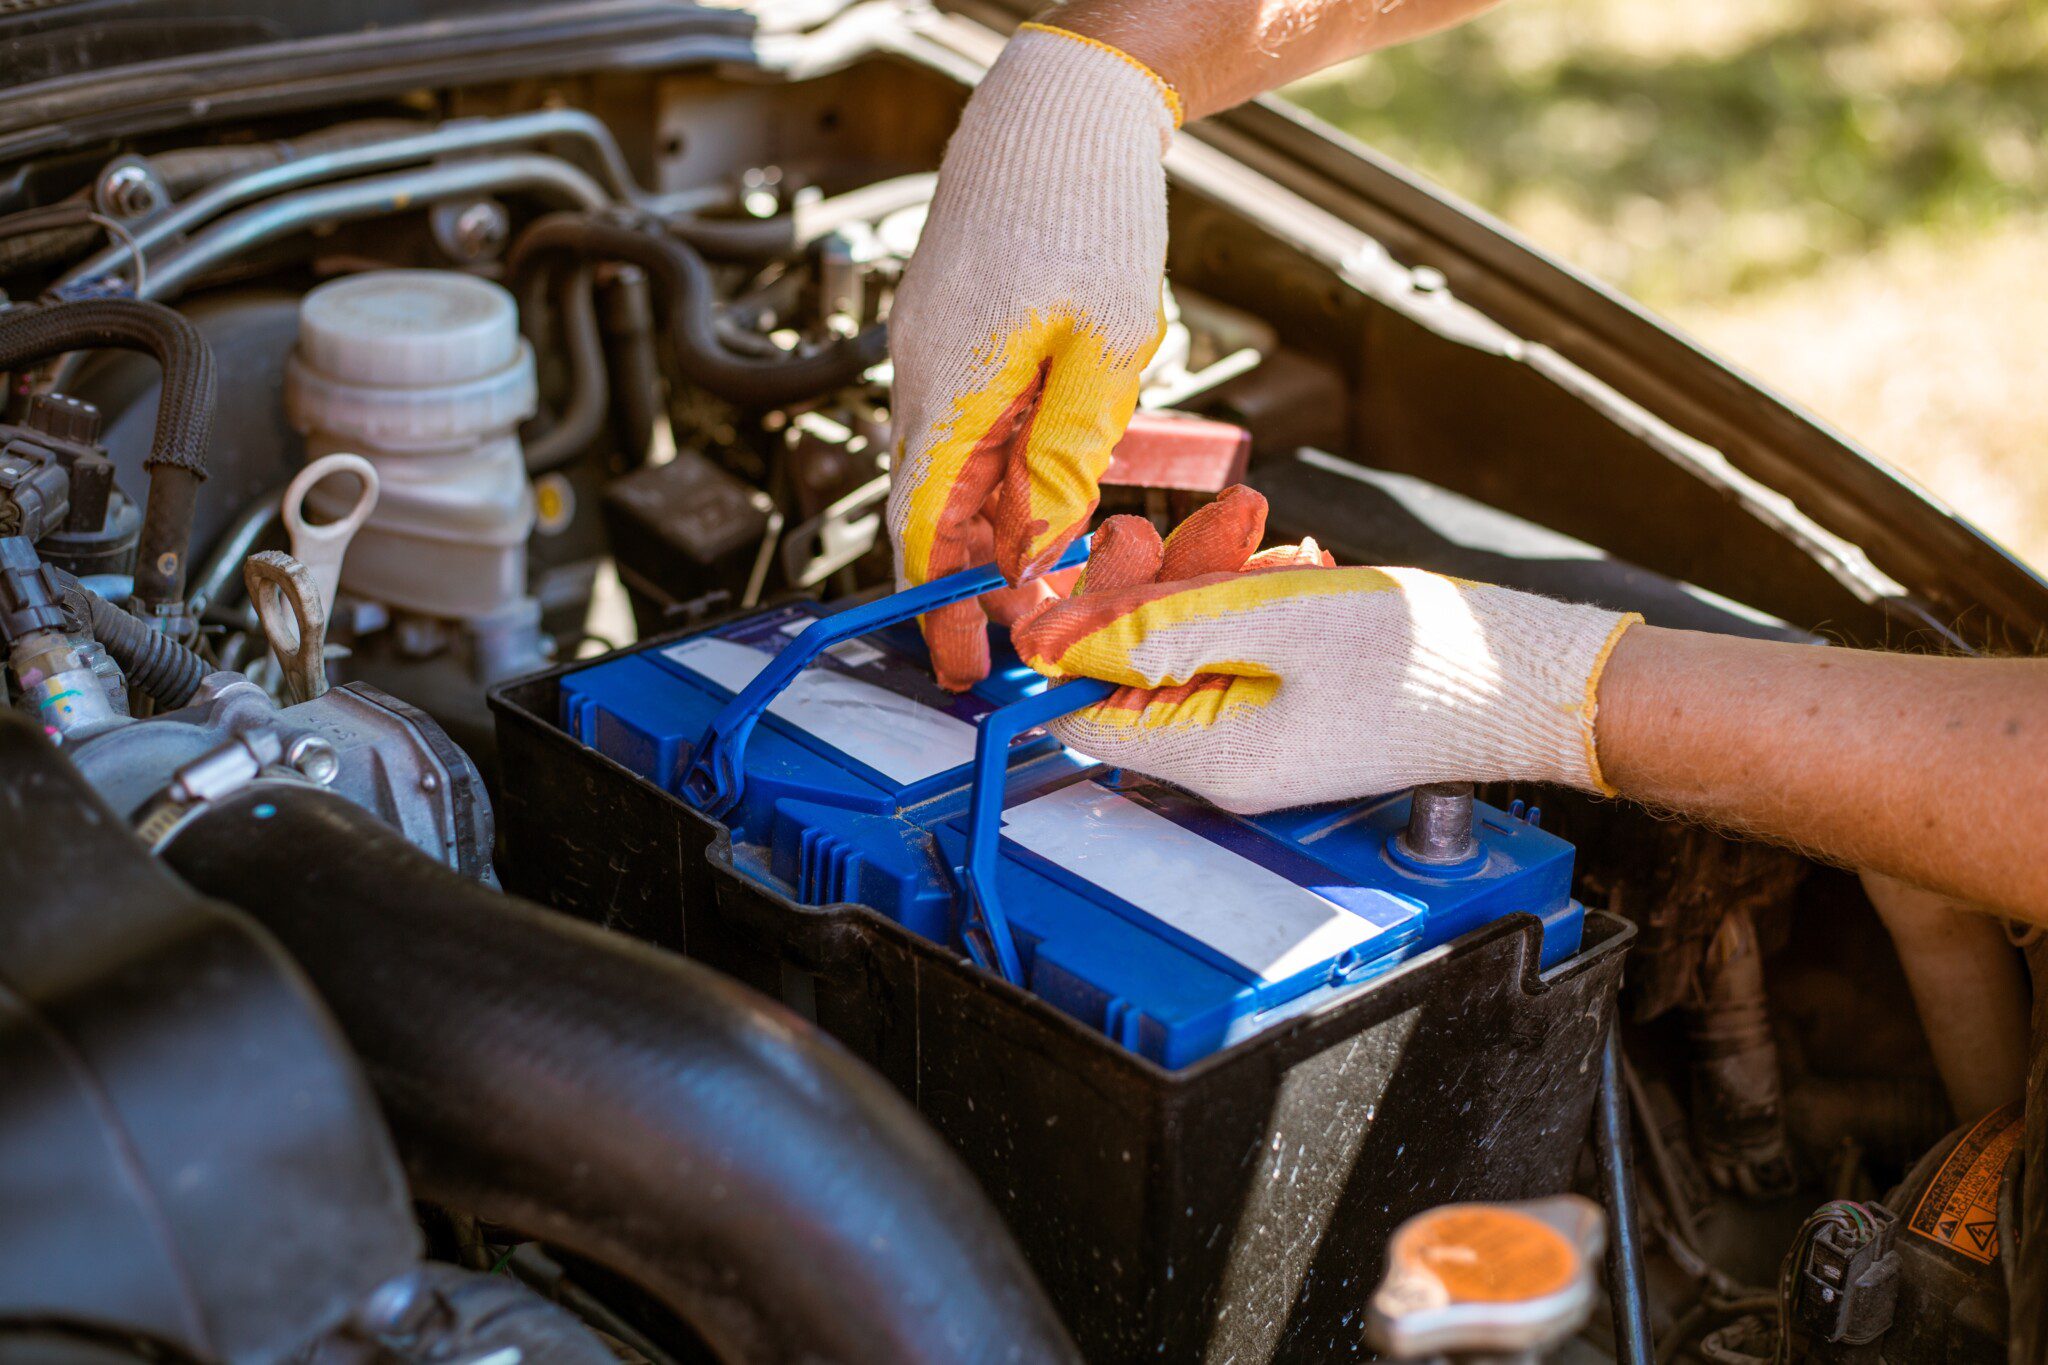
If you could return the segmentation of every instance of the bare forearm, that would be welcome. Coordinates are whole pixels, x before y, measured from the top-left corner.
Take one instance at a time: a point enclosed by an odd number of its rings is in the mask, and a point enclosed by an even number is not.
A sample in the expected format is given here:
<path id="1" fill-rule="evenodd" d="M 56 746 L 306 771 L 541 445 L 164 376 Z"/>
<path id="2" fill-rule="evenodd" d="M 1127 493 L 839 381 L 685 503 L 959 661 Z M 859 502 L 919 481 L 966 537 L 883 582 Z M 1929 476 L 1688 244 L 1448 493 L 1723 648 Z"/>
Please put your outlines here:
<path id="1" fill-rule="evenodd" d="M 1761 642 L 1638 626 L 1621 637 L 1600 684 L 1596 742 L 1604 774 L 1625 796 L 1684 815 L 1799 846 L 1832 861 L 1875 870 L 2041 923 L 2048 923 L 2048 864 L 2036 821 L 2048 802 L 2048 661 L 1941 659 Z"/>
<path id="2" fill-rule="evenodd" d="M 1496 0 L 1074 0 L 1045 16 L 1061 27 L 1099 39 L 1142 61 L 1179 90 L 1188 120 L 1218 111 L 1337 62 L 1452 26 L 1490 7 Z"/>

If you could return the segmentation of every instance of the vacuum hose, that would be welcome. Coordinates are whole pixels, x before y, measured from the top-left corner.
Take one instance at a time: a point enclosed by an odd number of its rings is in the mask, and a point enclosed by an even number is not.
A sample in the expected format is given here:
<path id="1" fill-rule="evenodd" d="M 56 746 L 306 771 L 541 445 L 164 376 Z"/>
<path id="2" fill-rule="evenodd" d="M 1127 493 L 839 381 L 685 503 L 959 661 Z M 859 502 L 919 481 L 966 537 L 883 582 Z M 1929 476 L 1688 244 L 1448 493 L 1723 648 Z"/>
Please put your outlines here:
<path id="1" fill-rule="evenodd" d="M 160 711 L 176 710 L 188 703 L 212 668 L 194 651 L 92 591 L 67 571 L 53 570 L 64 591 L 67 610 L 78 626 L 89 630 L 123 672 L 128 683 L 155 698 Z"/>
<path id="2" fill-rule="evenodd" d="M 164 305 L 133 299 L 94 299 L 27 307 L 0 314 L 0 371 L 13 371 L 76 350 L 118 348 L 149 353 L 160 363 L 163 379 L 152 448 L 144 463 L 150 479 L 135 572 L 135 597 L 146 609 L 182 601 L 188 551 L 199 484 L 206 478 L 205 455 L 215 400 L 216 383 L 213 353 L 198 328 Z"/>
<path id="3" fill-rule="evenodd" d="M 330 793 L 265 786 L 200 814 L 167 848 L 167 862 L 198 889 L 248 910 L 280 939 L 310 975 L 365 1064 L 394 1128 L 417 1195 L 559 1245 L 628 1277 L 690 1322 L 722 1358 L 748 1362 L 1031 1363 L 1079 1359 L 987 1200 L 930 1130 L 882 1081 L 806 1023 L 705 967 L 486 889 L 429 860 L 369 815 Z"/>
<path id="4" fill-rule="evenodd" d="M 877 325 L 810 355 L 747 356 L 734 351 L 716 334 L 716 292 L 709 267 L 695 249 L 662 231 L 602 216 L 570 212 L 549 214 L 523 232 L 507 260 L 508 274 L 517 279 L 544 253 L 561 252 L 583 260 L 609 260 L 633 264 L 645 271 L 653 284 L 678 369 L 683 376 L 717 396 L 745 408 L 768 408 L 800 401 L 851 383 L 886 356 L 886 329 Z"/>

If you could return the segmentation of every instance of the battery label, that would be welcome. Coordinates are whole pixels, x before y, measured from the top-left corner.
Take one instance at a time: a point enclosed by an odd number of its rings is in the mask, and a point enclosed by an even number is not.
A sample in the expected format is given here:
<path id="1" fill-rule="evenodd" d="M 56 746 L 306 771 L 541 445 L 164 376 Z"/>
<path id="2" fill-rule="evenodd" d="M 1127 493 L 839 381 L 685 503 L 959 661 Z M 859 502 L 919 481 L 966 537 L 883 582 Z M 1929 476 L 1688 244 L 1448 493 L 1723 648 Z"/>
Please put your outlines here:
<path id="1" fill-rule="evenodd" d="M 968 720 L 928 707 L 878 683 L 828 667 L 808 667 L 771 701 L 766 710 L 902 786 L 907 786 L 972 761 L 978 731 Z M 773 652 L 716 636 L 701 636 L 662 650 L 663 657 L 736 694 L 771 661 Z"/>
<path id="2" fill-rule="evenodd" d="M 1076 782 L 1019 805 L 1004 814 L 1004 837 L 1050 863 L 1072 872 L 1161 922 L 1272 982 L 1283 981 L 1410 924 L 1417 912 L 1386 895 L 1381 915 L 1364 916 L 1130 798 L 1094 782 Z"/>

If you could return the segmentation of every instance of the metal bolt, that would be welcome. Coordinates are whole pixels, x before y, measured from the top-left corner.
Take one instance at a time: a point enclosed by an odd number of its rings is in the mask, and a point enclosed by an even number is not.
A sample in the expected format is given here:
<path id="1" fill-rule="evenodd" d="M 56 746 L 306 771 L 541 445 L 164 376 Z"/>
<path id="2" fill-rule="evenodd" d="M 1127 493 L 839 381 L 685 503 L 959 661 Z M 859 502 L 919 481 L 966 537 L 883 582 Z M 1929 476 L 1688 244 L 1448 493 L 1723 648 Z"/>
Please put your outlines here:
<path id="1" fill-rule="evenodd" d="M 424 1295 L 419 1272 L 411 1270 L 379 1285 L 356 1308 L 355 1317 L 358 1324 L 372 1335 L 394 1334 L 404 1329 L 421 1306 Z"/>
<path id="2" fill-rule="evenodd" d="M 436 206 L 430 216 L 430 223 L 438 243 L 447 254 L 458 261 L 473 262 L 494 258 L 500 254 L 510 237 L 510 215 L 503 204 L 491 199 L 473 199 L 447 202 Z"/>
<path id="3" fill-rule="evenodd" d="M 331 743 L 317 735 L 302 735 L 294 740 L 287 751 L 286 760 L 289 765 L 310 781 L 322 786 L 330 785 L 340 773 L 340 760 L 337 752 Z"/>
<path id="4" fill-rule="evenodd" d="M 146 166 L 136 162 L 128 162 L 114 167 L 100 184 L 100 195 L 103 206 L 119 218 L 137 218 L 155 211 L 164 204 L 163 188 Z"/>
<path id="5" fill-rule="evenodd" d="M 1402 852 L 1419 862 L 1449 865 L 1462 862 L 1472 855 L 1476 842 L 1473 825 L 1474 787 L 1469 783 L 1438 783 L 1417 786 L 1412 793 L 1409 821 L 1399 838 Z"/>

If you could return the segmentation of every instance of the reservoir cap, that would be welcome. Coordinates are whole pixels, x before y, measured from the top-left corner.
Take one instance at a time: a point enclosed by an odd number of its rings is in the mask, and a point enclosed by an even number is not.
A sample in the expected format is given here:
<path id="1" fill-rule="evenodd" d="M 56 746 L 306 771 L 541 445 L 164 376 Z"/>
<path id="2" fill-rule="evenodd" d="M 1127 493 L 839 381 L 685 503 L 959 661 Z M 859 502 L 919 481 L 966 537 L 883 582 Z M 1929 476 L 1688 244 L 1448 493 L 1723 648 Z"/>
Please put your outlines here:
<path id="1" fill-rule="evenodd" d="M 452 271 L 395 270 L 369 272 L 331 281 L 308 292 L 301 305 L 298 356 L 307 367 L 340 384 L 403 388 L 434 387 L 476 381 L 512 366 L 521 348 L 513 295 L 495 283 Z"/>
<path id="2" fill-rule="evenodd" d="M 1594 1296 L 1592 1265 L 1604 1245 L 1604 1217 L 1597 1205 L 1577 1195 L 1516 1203 L 1471 1203 L 1440 1206 L 1406 1220 L 1388 1243 L 1388 1269 L 1372 1301 L 1368 1332 L 1376 1350 L 1403 1359 L 1441 1355 L 1542 1353 L 1562 1342 L 1587 1322 Z"/>

